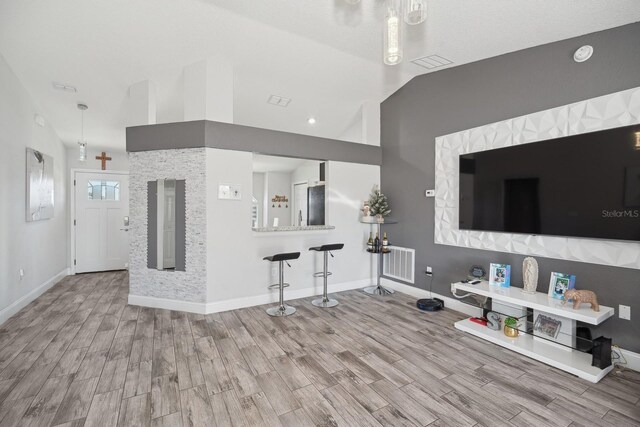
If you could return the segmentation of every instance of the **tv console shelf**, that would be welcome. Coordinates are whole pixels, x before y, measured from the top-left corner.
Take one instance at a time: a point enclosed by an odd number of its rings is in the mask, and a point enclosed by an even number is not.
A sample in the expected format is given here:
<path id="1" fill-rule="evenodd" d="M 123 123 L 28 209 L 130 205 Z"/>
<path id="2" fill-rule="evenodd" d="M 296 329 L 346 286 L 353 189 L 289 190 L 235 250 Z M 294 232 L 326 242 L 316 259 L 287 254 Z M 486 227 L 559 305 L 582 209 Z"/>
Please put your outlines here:
<path id="1" fill-rule="evenodd" d="M 485 326 L 475 323 L 468 319 L 464 319 L 455 323 L 456 328 L 488 341 L 570 373 L 594 383 L 598 382 L 609 372 L 613 369 L 613 365 L 603 369 L 591 366 L 591 355 L 570 347 L 560 345 L 540 337 L 525 333 L 520 333 L 519 337 L 513 338 L 507 337 L 502 330 L 492 330 Z M 600 306 L 600 312 L 595 312 L 586 304 L 575 310 L 570 302 L 563 306 L 562 301 L 551 298 L 545 293 L 537 292 L 533 294 L 524 293 L 521 288 L 514 287 L 502 288 L 495 286 L 490 286 L 488 282 L 484 281 L 476 285 L 460 282 L 451 284 L 452 292 L 460 291 L 491 298 L 495 302 L 504 303 L 514 307 L 529 308 L 535 312 L 554 316 L 574 323 L 578 321 L 593 325 L 598 325 L 614 315 L 614 309 L 606 306 Z"/>

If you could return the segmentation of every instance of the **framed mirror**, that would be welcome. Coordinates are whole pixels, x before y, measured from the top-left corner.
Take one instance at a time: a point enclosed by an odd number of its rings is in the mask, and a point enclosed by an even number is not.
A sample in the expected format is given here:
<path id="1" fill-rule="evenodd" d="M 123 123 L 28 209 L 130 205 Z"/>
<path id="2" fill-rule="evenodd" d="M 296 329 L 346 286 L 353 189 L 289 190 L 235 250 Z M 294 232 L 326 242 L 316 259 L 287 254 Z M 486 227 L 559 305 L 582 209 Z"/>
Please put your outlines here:
<path id="1" fill-rule="evenodd" d="M 170 271 L 185 271 L 186 264 L 185 255 L 185 180 L 160 179 L 155 181 L 148 181 L 148 268 Z"/>

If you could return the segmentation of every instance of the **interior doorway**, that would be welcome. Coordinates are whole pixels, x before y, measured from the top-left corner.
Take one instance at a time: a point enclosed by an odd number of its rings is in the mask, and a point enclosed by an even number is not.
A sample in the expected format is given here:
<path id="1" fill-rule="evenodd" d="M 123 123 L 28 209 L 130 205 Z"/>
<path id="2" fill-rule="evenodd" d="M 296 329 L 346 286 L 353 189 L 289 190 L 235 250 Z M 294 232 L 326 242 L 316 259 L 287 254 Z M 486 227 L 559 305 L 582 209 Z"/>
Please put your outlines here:
<path id="1" fill-rule="evenodd" d="M 128 269 L 129 235 L 129 177 L 128 172 L 109 171 L 88 171 L 72 170 L 72 212 L 71 237 L 72 273 L 79 273 L 114 270 Z"/>
<path id="2" fill-rule="evenodd" d="M 292 224 L 295 226 L 306 226 L 308 221 L 308 206 L 307 202 L 308 184 L 307 182 L 303 182 L 299 183 L 295 183 L 294 186 L 293 197 Z"/>

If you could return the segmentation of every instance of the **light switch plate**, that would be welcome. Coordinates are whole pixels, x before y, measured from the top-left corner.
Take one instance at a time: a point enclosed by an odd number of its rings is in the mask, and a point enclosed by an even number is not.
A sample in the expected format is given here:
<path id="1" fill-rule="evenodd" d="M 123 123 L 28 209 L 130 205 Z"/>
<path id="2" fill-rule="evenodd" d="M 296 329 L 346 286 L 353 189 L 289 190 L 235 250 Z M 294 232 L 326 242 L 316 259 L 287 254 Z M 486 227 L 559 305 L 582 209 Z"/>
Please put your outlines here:
<path id="1" fill-rule="evenodd" d="M 242 200 L 241 184 L 219 184 L 218 197 L 219 199 L 232 200 Z"/>
<path id="2" fill-rule="evenodd" d="M 425 197 L 431 198 L 435 197 L 435 190 L 426 190 L 425 193 Z"/>
<path id="3" fill-rule="evenodd" d="M 621 319 L 630 320 L 630 306 L 623 305 L 619 305 L 619 318 Z"/>

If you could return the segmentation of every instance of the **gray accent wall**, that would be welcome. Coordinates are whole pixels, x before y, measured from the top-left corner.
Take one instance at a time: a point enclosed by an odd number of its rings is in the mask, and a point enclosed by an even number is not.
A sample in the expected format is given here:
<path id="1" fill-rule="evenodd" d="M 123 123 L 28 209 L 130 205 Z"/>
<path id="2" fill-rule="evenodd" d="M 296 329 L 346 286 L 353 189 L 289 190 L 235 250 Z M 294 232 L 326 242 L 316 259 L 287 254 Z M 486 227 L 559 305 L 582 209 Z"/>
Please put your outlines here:
<path id="1" fill-rule="evenodd" d="M 450 296 L 450 284 L 465 278 L 471 265 L 483 265 L 487 271 L 490 262 L 512 264 L 512 283 L 521 286 L 523 255 L 518 255 L 434 244 L 434 199 L 425 199 L 424 190 L 434 188 L 435 137 L 631 88 L 640 86 L 640 22 L 625 26 L 520 51 L 416 77 L 387 99 L 381 106 L 381 142 L 382 150 L 381 187 L 389 199 L 393 217 L 400 221 L 389 233 L 389 238 L 397 245 L 416 249 L 416 287 L 426 288 L 425 268 L 430 265 L 434 271 L 433 291 L 443 295 Z M 537 257 L 540 268 L 539 291 L 547 291 L 551 271 L 576 274 L 578 288 L 595 290 L 601 304 L 616 307 L 616 316 L 594 330 L 595 335 L 602 334 L 611 338 L 624 349 L 640 352 L 640 274 L 637 270 Z M 592 59 L 580 65 L 572 60 L 573 51 L 585 44 L 593 45 L 595 51 Z M 617 319 L 618 304 L 631 305 L 631 321 Z"/>
<path id="2" fill-rule="evenodd" d="M 251 152 L 270 155 L 320 160 L 329 160 L 376 165 L 381 165 L 381 147 L 364 144 L 258 128 L 233 124 L 202 120 L 202 121 L 181 122 L 131 127 L 126 129 L 127 151 L 131 152 L 204 147 Z"/>

